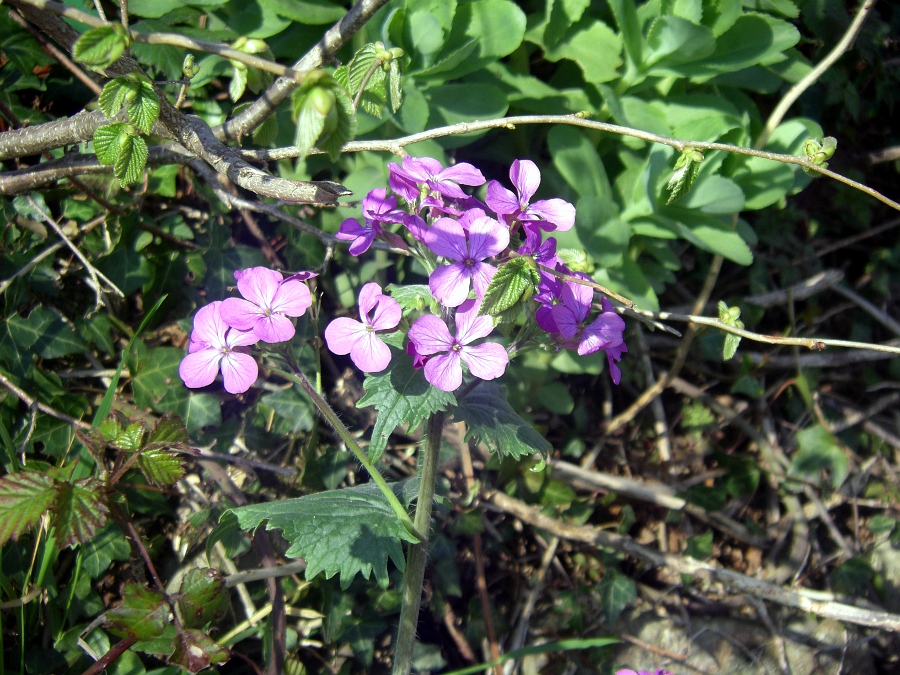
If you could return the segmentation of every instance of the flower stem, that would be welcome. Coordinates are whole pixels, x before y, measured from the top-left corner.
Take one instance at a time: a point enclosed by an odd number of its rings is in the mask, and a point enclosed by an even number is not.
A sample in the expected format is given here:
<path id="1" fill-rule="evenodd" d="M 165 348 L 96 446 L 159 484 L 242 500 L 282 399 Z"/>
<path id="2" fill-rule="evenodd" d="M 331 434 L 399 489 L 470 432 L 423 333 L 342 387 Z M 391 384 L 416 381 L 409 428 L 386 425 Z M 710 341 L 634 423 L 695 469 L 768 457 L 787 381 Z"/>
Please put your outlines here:
<path id="1" fill-rule="evenodd" d="M 442 412 L 437 412 L 428 419 L 427 438 L 420 476 L 420 485 L 415 516 L 415 528 L 420 534 L 420 543 L 409 546 L 405 573 L 402 604 L 399 627 L 394 653 L 393 675 L 409 675 L 412 665 L 412 660 L 428 551 L 428 540 L 443 427 L 444 416 Z"/>
<path id="2" fill-rule="evenodd" d="M 373 481 L 377 485 L 395 513 L 411 535 L 422 542 L 426 539 L 417 529 L 408 513 L 380 473 L 328 403 L 318 392 L 315 387 L 293 360 L 289 359 L 290 368 L 294 372 L 286 372 L 276 368 L 270 369 L 301 385 L 326 421 L 331 425 L 370 475 Z"/>

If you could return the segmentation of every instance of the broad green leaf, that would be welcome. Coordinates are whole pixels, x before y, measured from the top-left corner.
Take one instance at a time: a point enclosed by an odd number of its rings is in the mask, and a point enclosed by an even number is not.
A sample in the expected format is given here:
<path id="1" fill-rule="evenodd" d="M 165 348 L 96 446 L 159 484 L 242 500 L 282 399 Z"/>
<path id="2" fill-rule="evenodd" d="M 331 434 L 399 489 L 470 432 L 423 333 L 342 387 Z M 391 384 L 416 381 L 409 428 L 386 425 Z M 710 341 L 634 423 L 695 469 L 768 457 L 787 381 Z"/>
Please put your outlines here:
<path id="1" fill-rule="evenodd" d="M 618 69 L 622 62 L 622 38 L 604 23 L 593 17 L 581 20 L 567 36 L 551 48 L 545 51 L 545 58 L 555 63 L 563 59 L 569 59 L 578 64 L 588 82 L 597 83 L 607 82 L 615 79 L 619 76 Z"/>
<path id="2" fill-rule="evenodd" d="M 98 104 L 100 108 L 108 118 L 112 119 L 121 108 L 125 101 L 126 96 L 129 91 L 128 81 L 125 77 L 119 76 L 109 81 L 104 86 L 98 99 Z"/>
<path id="3" fill-rule="evenodd" d="M 722 176 L 705 174 L 698 179 L 690 193 L 679 202 L 678 208 L 696 209 L 704 213 L 714 215 L 733 215 L 743 210 L 745 202 L 743 191 L 733 180 Z"/>
<path id="4" fill-rule="evenodd" d="M 577 204 L 575 226 L 578 237 L 585 250 L 593 259 L 596 264 L 602 267 L 620 266 L 623 256 L 627 251 L 632 232 L 632 225 L 619 217 L 618 209 L 614 200 L 600 197 L 587 197 L 579 200 Z"/>
<path id="5" fill-rule="evenodd" d="M 138 421 L 130 424 L 119 432 L 112 440 L 115 445 L 128 452 L 135 452 L 140 449 L 143 443 L 143 438 L 145 430 L 143 423 Z"/>
<path id="6" fill-rule="evenodd" d="M 849 464 L 847 456 L 833 435 L 826 429 L 819 425 L 814 425 L 798 433 L 797 437 L 798 450 L 792 458 L 789 470 L 789 475 L 820 483 L 824 472 L 830 475 L 830 482 L 833 488 L 838 489 L 849 474 Z"/>
<path id="7" fill-rule="evenodd" d="M 676 16 L 661 16 L 653 21 L 648 34 L 644 54 L 644 67 L 650 70 L 660 70 L 706 58 L 716 49 L 716 41 L 710 29 Z"/>
<path id="8" fill-rule="evenodd" d="M 142 177 L 148 154 L 147 144 L 142 137 L 127 134 L 119 138 L 119 151 L 114 164 L 114 173 L 122 187 L 136 182 Z"/>
<path id="9" fill-rule="evenodd" d="M 229 0 L 190 0 L 186 3 L 185 0 L 129 0 L 128 7 L 129 13 L 137 16 L 149 18 L 159 18 L 171 11 L 184 7 L 186 5 L 199 8 L 216 7 L 226 3 Z"/>
<path id="10" fill-rule="evenodd" d="M 175 650 L 168 660 L 171 663 L 181 666 L 192 673 L 196 673 L 207 668 L 211 665 L 226 663 L 230 657 L 229 652 L 226 648 L 219 645 L 204 631 L 193 629 L 179 631 L 177 638 Z"/>
<path id="11" fill-rule="evenodd" d="M 52 515 L 51 524 L 56 530 L 55 536 L 60 546 L 65 547 L 89 541 L 106 522 L 109 514 L 102 482 L 96 478 L 88 477 L 72 483 L 60 482 L 55 500 L 51 507 Z"/>
<path id="12" fill-rule="evenodd" d="M 315 414 L 312 404 L 307 396 L 297 384 L 293 387 L 264 395 L 260 400 L 261 404 L 272 408 L 278 416 L 284 419 L 290 432 L 295 434 L 308 431 L 312 428 Z"/>
<path id="13" fill-rule="evenodd" d="M 189 439 L 185 427 L 181 420 L 170 414 L 166 414 L 159 418 L 150 432 L 147 438 L 147 444 L 176 445 L 188 443 Z"/>
<path id="14" fill-rule="evenodd" d="M 425 379 L 423 370 L 414 370 L 411 359 L 397 349 L 393 349 L 391 362 L 387 369 L 380 373 L 367 375 L 363 384 L 366 393 L 357 403 L 358 407 L 376 406 L 377 414 L 368 451 L 370 461 L 376 461 L 383 453 L 390 435 L 398 426 L 407 425 L 411 431 L 432 414 L 456 404 L 455 396 L 430 385 Z"/>
<path id="15" fill-rule="evenodd" d="M 148 134 L 159 116 L 160 105 L 158 96 L 149 80 L 142 76 L 133 83 L 134 96 L 127 103 L 128 119 L 143 133 Z"/>
<path id="16" fill-rule="evenodd" d="M 733 26 L 742 13 L 743 5 L 743 0 L 703 0 L 702 7 L 702 24 L 708 27 L 712 30 L 713 34 L 717 38 Z"/>
<path id="17" fill-rule="evenodd" d="M 699 248 L 720 255 L 741 265 L 750 265 L 753 260 L 752 252 L 747 244 L 736 230 L 719 218 L 696 211 L 684 209 L 677 206 L 670 206 L 660 211 L 658 221 L 673 229 L 680 237 L 690 242 Z"/>
<path id="18" fill-rule="evenodd" d="M 512 259 L 498 268 L 485 292 L 479 312 L 479 316 L 498 316 L 522 302 L 526 302 L 535 292 L 540 281 L 540 274 L 532 258 L 524 256 Z"/>
<path id="19" fill-rule="evenodd" d="M 601 595 L 601 608 L 608 625 L 612 625 L 626 607 L 635 601 L 637 597 L 635 583 L 631 578 L 613 569 L 608 569 L 605 575 L 598 585 L 598 590 Z"/>
<path id="20" fill-rule="evenodd" d="M 594 145 L 583 131 L 570 126 L 558 125 L 552 127 L 548 135 L 547 143 L 553 160 L 553 164 L 567 182 L 581 198 L 596 197 L 605 200 L 612 200 L 612 189 L 601 158 Z"/>
<path id="21" fill-rule="evenodd" d="M 195 434 L 205 427 L 221 425 L 221 400 L 213 394 L 199 394 L 189 392 L 183 404 L 179 409 L 174 411 L 181 416 L 187 430 L 191 434 Z M 165 400 L 159 402 L 161 411 Z"/>
<path id="22" fill-rule="evenodd" d="M 123 26 L 117 23 L 113 23 L 108 25 L 88 30 L 73 44 L 73 56 L 75 60 L 80 62 L 93 70 L 102 71 L 119 59 L 131 42 Z"/>
<path id="23" fill-rule="evenodd" d="M 98 127 L 94 133 L 93 140 L 94 150 L 100 163 L 108 165 L 115 163 L 119 154 L 120 146 L 120 138 L 125 135 L 125 131 L 130 125 L 126 123 L 115 123 L 108 125 Z"/>
<path id="24" fill-rule="evenodd" d="M 229 91 L 229 97 L 232 102 L 237 102 L 243 94 L 246 88 L 248 80 L 248 71 L 247 67 L 239 67 L 236 65 L 233 69 L 228 91 Z M 238 64 L 242 66 L 245 64 Z"/>
<path id="25" fill-rule="evenodd" d="M 106 572 L 112 562 L 129 560 L 131 555 L 131 549 L 120 528 L 116 523 L 111 522 L 96 532 L 95 536 L 81 546 L 79 551 L 82 561 L 82 569 L 92 579 L 96 579 Z"/>
<path id="26" fill-rule="evenodd" d="M 178 387 L 182 388 L 183 384 L 178 375 L 178 368 L 184 355 L 184 350 L 171 347 L 160 347 L 149 349 L 138 340 L 126 357 L 128 367 L 132 377 L 132 389 L 136 406 L 143 408 L 154 408 L 170 388 Z"/>
<path id="27" fill-rule="evenodd" d="M 405 565 L 400 541 L 415 542 L 377 487 L 370 483 L 361 486 L 309 495 L 299 498 L 242 507 L 233 510 L 242 528 L 253 529 L 266 521 L 266 529 L 280 529 L 291 545 L 284 554 L 289 557 L 304 557 L 307 561 L 306 578 L 311 579 L 322 571 L 328 579 L 339 573 L 342 588 L 346 589 L 358 572 L 368 579 L 373 571 L 380 586 L 384 587 L 388 584 L 387 557 L 402 571 Z"/>
<path id="28" fill-rule="evenodd" d="M 58 485 L 50 478 L 42 473 L 31 471 L 21 471 L 0 478 L 0 546 L 4 545 L 11 539 L 17 539 L 22 533 L 38 524 L 43 514 L 48 510 L 58 494 Z"/>
<path id="29" fill-rule="evenodd" d="M 429 112 L 428 121 L 429 125 L 440 126 L 501 117 L 505 115 L 508 109 L 508 102 L 504 92 L 494 87 L 478 83 L 456 83 L 429 88 L 425 93 L 429 101 Z M 461 147 L 484 135 L 483 131 L 441 140 L 444 147 Z"/>
<path id="30" fill-rule="evenodd" d="M 313 25 L 332 24 L 340 20 L 346 14 L 346 9 L 325 0 L 266 0 L 266 4 L 270 7 L 280 16 L 305 25 Z"/>
<path id="31" fill-rule="evenodd" d="M 466 440 L 476 438 L 484 442 L 496 452 L 517 459 L 538 454 L 544 457 L 553 449 L 551 444 L 527 422 L 517 415 L 507 401 L 505 388 L 493 382 L 482 382 L 464 397 L 457 406 L 455 416 L 466 423 Z"/>
<path id="32" fill-rule="evenodd" d="M 70 326 L 48 308 L 39 305 L 25 320 L 16 313 L 6 318 L 6 326 L 13 341 L 18 347 L 28 350 L 44 359 L 51 359 L 87 351 L 86 346 Z"/>
<path id="33" fill-rule="evenodd" d="M 625 49 L 634 64 L 639 67 L 643 64 L 642 46 L 644 41 L 635 3 L 631 0 L 607 0 L 612 11 L 621 35 L 623 36 Z"/>
<path id="34" fill-rule="evenodd" d="M 187 573 L 182 581 L 177 601 L 178 608 L 186 628 L 204 628 L 208 624 L 222 619 L 230 608 L 230 598 L 225 584 L 225 580 L 217 570 L 210 568 L 194 568 Z"/>
<path id="35" fill-rule="evenodd" d="M 115 635 L 125 638 L 131 638 L 139 640 L 149 640 L 162 635 L 169 621 L 170 610 L 162 593 L 135 583 L 128 583 L 125 587 L 124 596 L 122 604 L 107 613 L 107 629 Z"/>
<path id="36" fill-rule="evenodd" d="M 370 43 L 366 45 L 356 53 L 346 69 L 347 77 L 347 81 L 344 85 L 351 96 L 355 96 L 362 86 L 365 79 L 376 62 L 376 50 L 375 45 Z M 370 78 L 374 77 L 377 73 L 373 73 Z"/>

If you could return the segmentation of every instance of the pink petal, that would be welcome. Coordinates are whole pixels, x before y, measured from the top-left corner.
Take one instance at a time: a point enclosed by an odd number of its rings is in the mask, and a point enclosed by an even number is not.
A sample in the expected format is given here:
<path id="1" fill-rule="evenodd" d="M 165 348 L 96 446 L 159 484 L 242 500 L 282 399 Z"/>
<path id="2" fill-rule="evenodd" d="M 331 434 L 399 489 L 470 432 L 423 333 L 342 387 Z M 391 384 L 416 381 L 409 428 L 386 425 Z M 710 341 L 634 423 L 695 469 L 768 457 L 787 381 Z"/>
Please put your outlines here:
<path id="1" fill-rule="evenodd" d="M 469 300 L 461 305 L 457 310 L 455 319 L 456 323 L 457 340 L 464 345 L 469 343 L 476 339 L 486 337 L 494 330 L 494 322 L 491 316 L 477 316 L 482 303 L 474 300 Z"/>
<path id="2" fill-rule="evenodd" d="M 452 265 L 439 267 L 432 272 L 429 279 L 429 288 L 436 299 L 443 305 L 447 307 L 457 307 L 465 301 L 468 295 L 470 288 L 469 278 L 470 272 L 464 265 L 457 263 Z"/>
<path id="3" fill-rule="evenodd" d="M 460 353 L 461 360 L 466 363 L 471 374 L 481 379 L 490 380 L 502 376 L 510 359 L 505 348 L 500 344 L 488 342 L 477 346 L 463 348 Z"/>
<path id="4" fill-rule="evenodd" d="M 469 226 L 469 256 L 477 260 L 483 260 L 498 254 L 508 247 L 510 239 L 509 230 L 493 219 L 485 217 L 476 220 Z"/>
<path id="5" fill-rule="evenodd" d="M 219 301 L 215 301 L 201 308 L 194 317 L 194 329 L 191 336 L 191 341 L 204 343 L 214 346 L 222 346 L 224 342 L 224 335 L 228 328 L 222 318 L 220 311 L 223 303 Z"/>
<path id="6" fill-rule="evenodd" d="M 219 363 L 222 359 L 223 355 L 219 349 L 203 349 L 186 355 L 179 367 L 179 376 L 188 388 L 198 388 L 207 386 L 214 381 L 219 370 Z"/>
<path id="7" fill-rule="evenodd" d="M 353 346 L 350 352 L 351 359 L 358 368 L 364 372 L 378 372 L 383 370 L 390 364 L 391 354 L 389 347 L 373 332 L 367 330 Z"/>
<path id="8" fill-rule="evenodd" d="M 475 186 L 484 184 L 486 180 L 481 171 L 476 168 L 471 164 L 463 162 L 447 168 L 439 172 L 436 177 L 442 181 L 451 180 L 464 185 Z"/>
<path id="9" fill-rule="evenodd" d="M 358 321 L 345 317 L 340 317 L 332 321 L 325 329 L 324 336 L 329 350 L 333 353 L 341 355 L 350 353 L 353 347 L 362 337 L 367 331 L 365 325 Z"/>
<path id="10" fill-rule="evenodd" d="M 287 341 L 294 337 L 295 333 L 295 328 L 291 321 L 283 315 L 279 314 L 274 314 L 258 318 L 253 328 L 253 332 L 262 341 L 268 343 L 275 343 Z"/>
<path id="11" fill-rule="evenodd" d="M 258 374 L 258 367 L 256 362 L 250 355 L 240 352 L 234 351 L 225 355 L 221 363 L 225 391 L 235 394 L 247 391 L 255 382 Z"/>
<path id="12" fill-rule="evenodd" d="M 264 310 L 257 305 L 247 300 L 239 298 L 229 298 L 222 302 L 219 309 L 219 313 L 224 323 L 233 328 L 243 331 L 252 330 L 256 324 L 258 319 L 265 316 Z"/>
<path id="13" fill-rule="evenodd" d="M 252 331 L 244 331 L 234 328 L 229 328 L 224 340 L 226 346 L 231 348 L 254 345 L 260 340 Z"/>
<path id="14" fill-rule="evenodd" d="M 302 316 L 305 312 L 312 304 L 311 295 L 308 288 L 304 283 L 297 281 L 289 281 L 281 284 L 275 293 L 270 307 L 273 312 L 278 312 L 287 316 L 296 317 Z"/>
<path id="15" fill-rule="evenodd" d="M 457 262 L 464 260 L 468 255 L 468 250 L 465 232 L 462 227 L 457 221 L 447 218 L 438 218 L 424 236 L 425 243 L 435 254 Z"/>
<path id="16" fill-rule="evenodd" d="M 488 206 L 498 215 L 507 215 L 515 213 L 519 210 L 519 204 L 515 194 L 505 188 L 497 181 L 493 180 L 488 185 L 487 192 L 485 200 Z"/>
<path id="17" fill-rule="evenodd" d="M 529 215 L 536 215 L 542 220 L 555 225 L 557 230 L 562 231 L 566 231 L 572 228 L 575 222 L 576 210 L 572 204 L 557 198 L 547 200 L 542 200 L 534 203 L 527 210 Z"/>
<path id="18" fill-rule="evenodd" d="M 402 309 L 397 301 L 385 295 L 381 295 L 377 302 L 374 314 L 372 316 L 371 325 L 376 330 L 389 330 L 394 328 L 399 324 L 402 317 Z"/>
<path id="19" fill-rule="evenodd" d="M 460 385 L 462 381 L 462 371 L 459 352 L 449 352 L 431 358 L 425 365 L 424 370 L 426 380 L 434 386 L 443 391 L 455 391 Z"/>
<path id="20" fill-rule="evenodd" d="M 237 283 L 239 292 L 244 298 L 257 305 L 264 308 L 269 308 L 272 299 L 277 291 L 282 280 L 282 276 L 279 272 L 262 267 L 255 267 L 244 271 Z"/>
<path id="21" fill-rule="evenodd" d="M 433 315 L 425 315 L 416 320 L 409 329 L 408 338 L 415 343 L 416 351 L 422 355 L 429 355 L 448 350 L 452 347 L 454 341 L 445 323 L 439 318 Z"/>
<path id="22" fill-rule="evenodd" d="M 372 228 L 362 226 L 355 218 L 349 218 L 344 220 L 335 236 L 338 239 L 346 241 L 350 241 L 360 236 L 367 234 Z"/>
<path id="23" fill-rule="evenodd" d="M 541 179 L 541 175 L 539 170 L 535 163 L 529 160 L 515 160 L 512 165 L 510 171 L 510 178 L 519 193 L 520 202 L 523 206 L 528 203 L 539 187 Z"/>
<path id="24" fill-rule="evenodd" d="M 367 316 L 376 305 L 378 298 L 383 295 L 381 286 L 373 281 L 364 285 L 360 291 L 358 301 L 360 316 L 364 323 L 368 323 Z"/>
<path id="25" fill-rule="evenodd" d="M 486 291 L 494 275 L 497 271 L 495 267 L 486 263 L 476 263 L 470 270 L 474 273 L 472 277 L 473 284 L 476 294 L 479 299 L 483 299 Z"/>

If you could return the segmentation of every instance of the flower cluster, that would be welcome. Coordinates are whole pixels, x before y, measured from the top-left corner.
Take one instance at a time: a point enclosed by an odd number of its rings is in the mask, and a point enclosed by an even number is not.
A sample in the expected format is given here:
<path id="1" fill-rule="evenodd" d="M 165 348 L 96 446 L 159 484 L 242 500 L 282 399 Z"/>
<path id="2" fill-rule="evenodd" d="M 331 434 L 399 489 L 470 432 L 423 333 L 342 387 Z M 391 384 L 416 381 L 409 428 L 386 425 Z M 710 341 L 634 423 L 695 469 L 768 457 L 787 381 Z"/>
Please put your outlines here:
<path id="1" fill-rule="evenodd" d="M 502 375 L 509 361 L 505 348 L 494 342 L 470 344 L 493 333 L 496 320 L 481 313 L 482 305 L 500 262 L 519 256 L 530 256 L 539 271 L 540 281 L 533 297 L 538 305 L 532 314 L 536 325 L 546 333 L 551 344 L 585 355 L 605 350 L 613 380 L 617 385 L 622 374 L 616 364 L 627 350 L 623 340 L 624 322 L 604 298 L 599 314 L 592 316 L 593 296 L 590 277 L 570 270 L 556 254 L 556 240 L 550 237 L 543 241 L 543 233 L 570 230 L 575 222 L 575 206 L 561 199 L 533 200 L 542 179 L 538 167 L 530 160 L 516 160 L 508 173 L 515 193 L 493 180 L 487 185 L 485 203 L 465 193 L 460 185 L 476 187 L 487 182 L 482 173 L 468 162 L 445 168 L 436 159 L 405 157 L 400 164 L 389 164 L 389 185 L 395 196 L 382 189 L 373 190 L 363 201 L 364 226 L 355 219 L 344 220 L 337 237 L 350 242 L 349 253 L 360 256 L 377 239 L 409 249 L 431 271 L 427 287 L 442 307 L 441 316 L 426 314 L 415 319 L 409 329 L 407 351 L 432 385 L 446 391 L 453 391 L 463 383 L 463 363 L 474 378 L 493 379 Z M 359 299 L 361 321 L 339 317 L 325 331 L 326 344 L 334 353 L 347 355 L 364 372 L 379 372 L 390 364 L 390 350 L 378 334 L 396 329 L 402 317 L 400 306 L 382 293 L 378 284 L 366 284 Z M 396 225 L 408 237 L 406 242 L 388 226 Z M 406 211 L 398 207 L 398 198 L 406 205 Z"/>
<path id="2" fill-rule="evenodd" d="M 289 317 L 301 317 L 312 304 L 311 294 L 303 281 L 313 275 L 305 273 L 284 279 L 280 272 L 260 267 L 233 272 L 242 297 L 213 302 L 201 308 L 195 316 L 187 355 L 180 364 L 179 374 L 186 386 L 193 388 L 205 387 L 212 383 L 221 368 L 225 389 L 230 393 L 241 393 L 248 390 L 257 379 L 258 367 L 248 348 L 258 342 L 275 343 L 287 341 L 295 336 L 295 328 Z"/>

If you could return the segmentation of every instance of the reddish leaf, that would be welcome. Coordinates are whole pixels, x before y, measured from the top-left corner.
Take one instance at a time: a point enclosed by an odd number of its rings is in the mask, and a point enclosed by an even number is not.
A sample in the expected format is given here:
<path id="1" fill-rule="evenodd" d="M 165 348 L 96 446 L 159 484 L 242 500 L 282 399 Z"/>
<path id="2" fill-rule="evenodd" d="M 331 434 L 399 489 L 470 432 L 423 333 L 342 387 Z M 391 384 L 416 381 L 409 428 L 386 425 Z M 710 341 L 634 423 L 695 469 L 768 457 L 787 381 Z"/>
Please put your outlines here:
<path id="1" fill-rule="evenodd" d="M 51 507 L 53 515 L 51 523 L 56 530 L 56 538 L 62 548 L 89 541 L 106 522 L 109 514 L 102 482 L 98 479 L 89 477 L 72 483 L 64 482 L 58 484 L 57 497 Z"/>
<path id="2" fill-rule="evenodd" d="M 179 597 L 177 601 L 179 612 L 185 627 L 192 628 L 200 628 L 223 617 L 227 614 L 230 604 L 229 596 L 224 580 L 217 570 L 209 568 L 196 568 L 189 571 L 182 582 Z"/>
<path id="3" fill-rule="evenodd" d="M 184 631 L 179 634 L 175 652 L 169 659 L 169 663 L 174 663 L 179 665 L 193 673 L 197 672 L 213 664 L 220 664 L 226 662 L 230 656 L 228 650 L 218 645 L 207 635 L 202 631 L 190 629 Z"/>
<path id="4" fill-rule="evenodd" d="M 162 594 L 134 583 L 130 583 L 126 586 L 123 604 L 107 613 L 108 620 L 107 627 L 112 633 L 121 637 L 128 637 L 143 641 L 152 640 L 162 635 L 171 617 L 170 609 Z"/>
<path id="5" fill-rule="evenodd" d="M 44 474 L 31 471 L 25 471 L 0 478 L 0 546 L 4 545 L 11 539 L 16 539 L 26 530 L 36 525 L 43 514 L 49 509 L 57 494 L 58 488 L 57 484 Z"/>

